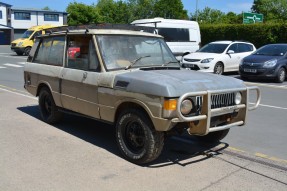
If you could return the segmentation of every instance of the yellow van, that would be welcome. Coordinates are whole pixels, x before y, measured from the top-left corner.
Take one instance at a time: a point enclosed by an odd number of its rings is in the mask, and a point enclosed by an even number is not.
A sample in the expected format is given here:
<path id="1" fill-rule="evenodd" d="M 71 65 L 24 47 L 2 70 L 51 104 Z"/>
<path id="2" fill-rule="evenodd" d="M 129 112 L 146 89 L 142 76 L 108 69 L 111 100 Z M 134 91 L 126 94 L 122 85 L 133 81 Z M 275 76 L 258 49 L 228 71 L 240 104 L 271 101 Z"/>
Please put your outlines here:
<path id="1" fill-rule="evenodd" d="M 48 24 L 50 25 L 46 25 L 34 26 L 25 31 L 21 37 L 21 38 L 12 41 L 11 46 L 11 50 L 15 52 L 16 52 L 17 55 L 28 55 L 34 42 L 35 37 L 40 35 L 45 34 L 45 29 L 54 28 L 52 27 L 57 27 L 59 26 L 52 25 Z"/>

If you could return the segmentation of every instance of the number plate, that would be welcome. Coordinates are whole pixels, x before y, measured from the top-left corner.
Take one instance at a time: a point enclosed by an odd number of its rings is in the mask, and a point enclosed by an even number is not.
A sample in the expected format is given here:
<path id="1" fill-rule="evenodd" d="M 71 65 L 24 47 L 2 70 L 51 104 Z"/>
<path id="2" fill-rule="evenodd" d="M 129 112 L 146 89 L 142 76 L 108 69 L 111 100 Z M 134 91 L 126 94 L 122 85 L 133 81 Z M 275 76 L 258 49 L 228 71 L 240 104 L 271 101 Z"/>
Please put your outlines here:
<path id="1" fill-rule="evenodd" d="M 258 71 L 255 69 L 244 69 L 244 72 L 255 73 Z"/>

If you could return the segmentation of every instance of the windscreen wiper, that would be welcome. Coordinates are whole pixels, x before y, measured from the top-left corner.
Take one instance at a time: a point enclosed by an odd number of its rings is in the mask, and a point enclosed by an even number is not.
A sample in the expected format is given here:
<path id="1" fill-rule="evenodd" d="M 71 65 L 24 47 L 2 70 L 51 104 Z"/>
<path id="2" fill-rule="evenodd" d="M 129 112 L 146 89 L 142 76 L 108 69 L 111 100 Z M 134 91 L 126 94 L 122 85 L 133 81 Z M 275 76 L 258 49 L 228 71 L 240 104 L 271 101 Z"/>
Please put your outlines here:
<path id="1" fill-rule="evenodd" d="M 143 58 L 150 57 L 152 56 L 149 55 L 145 55 L 147 56 L 142 56 L 138 58 L 134 59 L 136 60 L 130 61 L 132 63 L 130 65 L 126 66 L 125 70 L 129 69 L 134 65 L 140 60 Z"/>
<path id="2" fill-rule="evenodd" d="M 180 65 L 178 61 L 169 61 L 169 62 L 162 64 L 162 66 L 166 66 L 172 63 L 177 63 L 179 66 L 180 68 Z"/>

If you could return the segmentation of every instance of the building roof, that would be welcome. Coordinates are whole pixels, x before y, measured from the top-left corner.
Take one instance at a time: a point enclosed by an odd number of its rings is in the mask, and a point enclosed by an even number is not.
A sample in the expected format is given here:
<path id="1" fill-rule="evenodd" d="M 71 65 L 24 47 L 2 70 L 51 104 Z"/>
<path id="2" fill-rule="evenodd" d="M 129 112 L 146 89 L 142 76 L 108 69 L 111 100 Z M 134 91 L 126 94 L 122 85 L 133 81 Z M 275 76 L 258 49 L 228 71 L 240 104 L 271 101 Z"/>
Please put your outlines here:
<path id="1" fill-rule="evenodd" d="M 46 10 L 31 8 L 22 8 L 14 7 L 10 9 L 13 11 L 25 11 L 34 12 L 38 12 L 53 13 L 57 13 L 68 14 L 67 12 L 63 12 L 54 10 Z"/>
<path id="2" fill-rule="evenodd" d="M 3 5 L 7 7 L 11 7 L 12 5 L 1 2 L 0 1 L 0 5 Z"/>

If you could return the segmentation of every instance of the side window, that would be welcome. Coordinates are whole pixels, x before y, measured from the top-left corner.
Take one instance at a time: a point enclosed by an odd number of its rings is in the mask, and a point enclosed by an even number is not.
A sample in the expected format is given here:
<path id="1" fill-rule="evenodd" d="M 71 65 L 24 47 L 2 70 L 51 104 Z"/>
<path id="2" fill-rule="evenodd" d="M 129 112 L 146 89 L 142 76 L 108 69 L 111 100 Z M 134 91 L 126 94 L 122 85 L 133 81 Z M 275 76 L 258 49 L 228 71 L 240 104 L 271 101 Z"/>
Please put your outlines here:
<path id="1" fill-rule="evenodd" d="M 93 71 L 100 71 L 100 67 L 98 57 L 97 57 L 95 48 L 94 44 L 92 40 L 90 40 L 89 43 L 89 62 L 90 64 L 89 69 Z"/>
<path id="2" fill-rule="evenodd" d="M 252 45 L 246 44 L 241 43 L 240 45 L 239 43 L 238 49 L 239 47 L 239 52 L 248 52 L 253 51 L 253 49 Z"/>
<path id="3" fill-rule="evenodd" d="M 189 37 L 190 37 L 189 33 L 189 29 L 185 28 L 158 28 L 158 33 L 164 37 L 165 41 L 170 42 L 188 42 L 190 41 Z"/>
<path id="4" fill-rule="evenodd" d="M 39 45 L 38 52 L 37 52 L 33 62 L 44 64 L 59 66 L 62 66 L 63 60 L 63 56 L 65 41 L 65 37 L 63 36 L 57 36 L 59 37 L 55 37 L 43 38 Z"/>
<path id="5" fill-rule="evenodd" d="M 88 70 L 89 49 L 89 43 L 92 39 L 92 36 L 82 35 L 72 35 L 68 37 L 67 59 L 66 67 L 76 69 L 84 70 Z"/>
<path id="6" fill-rule="evenodd" d="M 236 44 L 232 44 L 229 48 L 228 51 L 231 50 L 235 51 L 234 52 L 234 53 L 238 53 L 238 43 L 234 43 Z"/>

